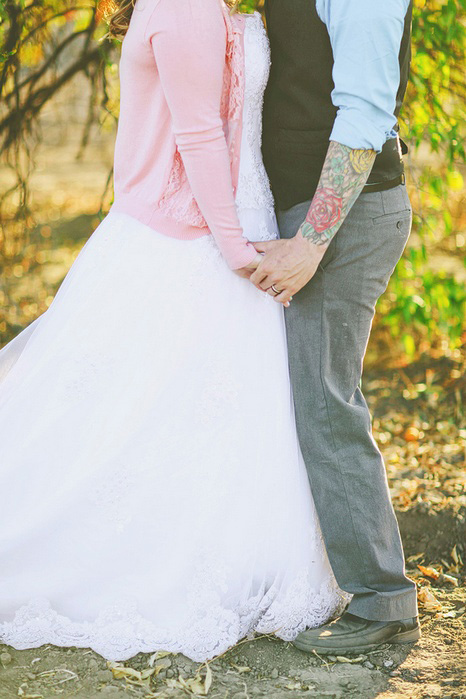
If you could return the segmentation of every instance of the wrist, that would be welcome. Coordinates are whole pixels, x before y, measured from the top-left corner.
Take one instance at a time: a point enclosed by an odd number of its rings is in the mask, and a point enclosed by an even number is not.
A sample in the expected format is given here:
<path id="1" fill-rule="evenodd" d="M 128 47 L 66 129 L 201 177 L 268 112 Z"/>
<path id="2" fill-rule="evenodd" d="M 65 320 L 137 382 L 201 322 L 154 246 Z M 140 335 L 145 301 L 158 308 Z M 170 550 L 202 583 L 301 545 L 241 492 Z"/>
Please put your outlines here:
<path id="1" fill-rule="evenodd" d="M 304 223 L 299 229 L 295 237 L 296 242 L 301 246 L 304 251 L 304 253 L 310 256 L 314 259 L 323 257 L 331 242 L 327 240 L 317 243 L 309 238 L 304 236 L 302 230 Z"/>
<path id="2" fill-rule="evenodd" d="M 230 256 L 227 258 L 227 262 L 231 270 L 234 271 L 248 267 L 254 261 L 258 254 L 253 245 L 249 242 L 243 241 L 247 244 L 242 245 L 239 249 L 235 251 L 234 257 Z"/>
<path id="3" fill-rule="evenodd" d="M 330 228 L 317 231 L 310 221 L 306 217 L 306 219 L 301 226 L 300 230 L 304 238 L 317 246 L 324 246 L 324 250 L 326 250 L 333 236 L 335 231 Z"/>

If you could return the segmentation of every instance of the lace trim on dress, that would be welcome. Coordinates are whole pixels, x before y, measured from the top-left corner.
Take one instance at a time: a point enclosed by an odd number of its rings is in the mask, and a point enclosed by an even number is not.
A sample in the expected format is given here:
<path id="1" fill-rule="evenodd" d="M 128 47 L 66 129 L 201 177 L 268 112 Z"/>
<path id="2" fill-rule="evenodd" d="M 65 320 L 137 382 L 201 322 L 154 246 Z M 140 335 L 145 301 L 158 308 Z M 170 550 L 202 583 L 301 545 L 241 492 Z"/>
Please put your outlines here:
<path id="1" fill-rule="evenodd" d="M 252 64 L 251 70 L 246 70 L 247 76 L 245 86 L 243 127 L 247 140 L 249 156 L 241 168 L 239 179 L 236 202 L 239 209 L 264 209 L 272 217 L 274 210 L 274 202 L 269 180 L 263 163 L 261 151 L 262 131 L 262 112 L 265 88 L 268 80 L 271 62 L 270 47 L 263 23 L 260 14 L 256 13 L 248 18 L 247 30 L 245 34 L 247 45 L 246 60 Z"/>
<path id="2" fill-rule="evenodd" d="M 72 646 L 90 648 L 109 660 L 126 660 L 141 652 L 151 652 L 162 650 L 183 654 L 195 661 L 204 662 L 227 650 L 244 637 L 253 633 L 275 633 L 279 638 L 289 641 L 307 627 L 317 627 L 342 611 L 348 599 L 329 578 L 318 591 L 310 585 L 310 572 L 303 570 L 287 588 L 286 594 L 282 598 L 279 593 L 280 583 L 274 583 L 266 590 L 264 583 L 256 594 L 232 610 L 223 606 L 221 600 L 228 578 L 225 571 L 209 565 L 200 568 L 191 582 L 188 600 L 189 618 L 182 628 L 168 631 L 145 619 L 138 611 L 137 604 L 130 598 L 117 600 L 102 609 L 94 621 L 74 622 L 54 609 L 45 598 L 36 597 L 17 611 L 13 621 L 0 624 L 0 641 L 19 650 L 49 644 L 65 647 Z"/>
<path id="3" fill-rule="evenodd" d="M 225 7 L 224 13 L 227 30 L 227 42 L 226 61 L 228 80 L 228 89 L 226 95 L 226 109 L 224 113 L 227 117 L 229 121 L 240 120 L 244 101 L 244 58 L 243 45 L 241 37 L 241 30 L 236 26 Z"/>
<path id="4" fill-rule="evenodd" d="M 182 159 L 178 148 L 176 148 L 173 164 L 167 184 L 164 192 L 158 203 L 158 208 L 163 211 L 168 216 L 180 222 L 186 223 L 203 229 L 207 224 L 192 193 Z"/>

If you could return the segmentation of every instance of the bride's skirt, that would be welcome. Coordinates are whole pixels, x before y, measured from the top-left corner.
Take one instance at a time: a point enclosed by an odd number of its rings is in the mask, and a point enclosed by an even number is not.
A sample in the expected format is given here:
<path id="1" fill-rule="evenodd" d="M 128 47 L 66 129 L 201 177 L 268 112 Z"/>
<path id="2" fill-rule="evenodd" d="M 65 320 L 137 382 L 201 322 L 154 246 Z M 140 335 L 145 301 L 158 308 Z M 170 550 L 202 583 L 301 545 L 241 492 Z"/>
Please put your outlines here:
<path id="1" fill-rule="evenodd" d="M 128 216 L 111 212 L 86 243 L 48 310 L 0 351 L 0 641 L 21 649 L 50 644 L 91 648 L 108 659 L 124 660 L 141 651 L 169 650 L 203 661 L 224 651 L 253 630 L 292 640 L 304 627 L 320 625 L 341 608 L 346 598 L 337 587 L 326 556 L 295 431 L 288 372 L 283 308 L 228 269 L 210 236 L 188 242 L 165 237 Z"/>

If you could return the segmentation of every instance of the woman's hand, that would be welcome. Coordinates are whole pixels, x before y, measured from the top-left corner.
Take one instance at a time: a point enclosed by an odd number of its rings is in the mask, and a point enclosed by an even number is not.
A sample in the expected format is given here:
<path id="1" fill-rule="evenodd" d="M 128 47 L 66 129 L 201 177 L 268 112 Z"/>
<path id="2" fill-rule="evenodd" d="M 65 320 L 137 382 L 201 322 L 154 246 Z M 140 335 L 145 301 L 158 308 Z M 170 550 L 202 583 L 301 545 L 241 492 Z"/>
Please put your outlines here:
<path id="1" fill-rule="evenodd" d="M 264 253 L 258 253 L 251 263 L 248 265 L 239 269 L 233 271 L 239 276 L 248 279 L 250 279 L 264 259 Z M 285 307 L 289 307 L 291 299 L 285 299 L 281 302 Z M 267 290 L 260 289 L 258 290 L 268 293 Z"/>
<path id="2" fill-rule="evenodd" d="M 232 271 L 239 276 L 244 278 L 249 279 L 254 272 L 258 267 L 262 260 L 263 255 L 258 252 L 254 259 L 246 266 Z"/>

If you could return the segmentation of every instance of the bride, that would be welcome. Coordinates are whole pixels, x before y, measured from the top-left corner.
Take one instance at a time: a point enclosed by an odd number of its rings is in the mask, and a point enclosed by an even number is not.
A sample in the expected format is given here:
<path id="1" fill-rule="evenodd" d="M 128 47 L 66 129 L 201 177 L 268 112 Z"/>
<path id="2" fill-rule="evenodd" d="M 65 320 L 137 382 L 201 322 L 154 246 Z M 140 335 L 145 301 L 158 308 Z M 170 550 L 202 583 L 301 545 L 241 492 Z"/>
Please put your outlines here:
<path id="1" fill-rule="evenodd" d="M 123 0 L 110 21 L 110 33 L 124 37 L 120 67 L 121 108 L 115 153 L 115 200 L 110 212 L 88 240 L 64 280 L 50 308 L 0 351 L 0 641 L 19 649 L 48 645 L 90 647 L 109 660 L 126 660 L 141 651 L 169 650 L 202 662 L 216 656 L 251 632 L 276 633 L 281 639 L 292 640 L 306 627 L 322 625 L 348 601 L 337 585 L 327 559 L 296 434 L 288 370 L 283 309 L 269 294 L 258 291 L 247 278 L 261 260 L 251 241 L 278 238 L 271 192 L 260 153 L 262 100 L 269 69 L 269 47 L 260 15 L 234 14 L 218 0 L 140 0 Z"/>

